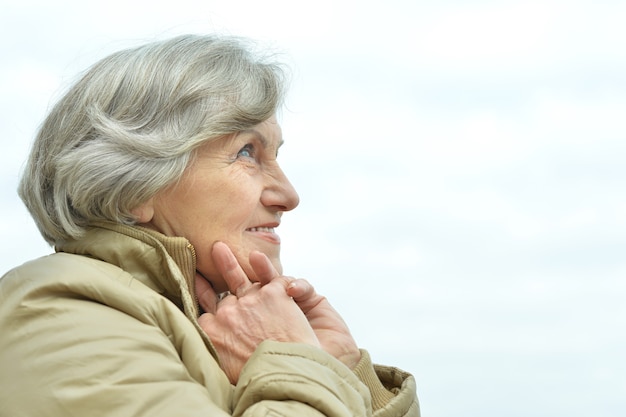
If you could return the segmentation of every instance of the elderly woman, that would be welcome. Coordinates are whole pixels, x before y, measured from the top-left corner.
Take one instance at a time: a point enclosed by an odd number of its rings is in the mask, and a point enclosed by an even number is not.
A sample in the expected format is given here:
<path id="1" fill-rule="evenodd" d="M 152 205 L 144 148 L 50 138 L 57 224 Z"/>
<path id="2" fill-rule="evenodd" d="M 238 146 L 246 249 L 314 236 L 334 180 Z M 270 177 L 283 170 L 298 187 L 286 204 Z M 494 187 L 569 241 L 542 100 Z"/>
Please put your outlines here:
<path id="1" fill-rule="evenodd" d="M 116 53 L 96 64 L 77 82 L 52 110 L 40 129 L 18 191 L 46 240 L 56 248 L 54 254 L 27 263 L 7 273 L 0 281 L 0 414 L 8 416 L 266 416 L 419 416 L 414 378 L 395 368 L 373 365 L 366 351 L 358 348 L 342 318 L 306 280 L 282 276 L 279 237 L 276 233 L 283 213 L 298 206 L 298 196 L 276 161 L 283 138 L 275 116 L 283 97 L 284 75 L 279 65 L 255 53 L 244 41 L 220 37 L 184 36 Z"/>

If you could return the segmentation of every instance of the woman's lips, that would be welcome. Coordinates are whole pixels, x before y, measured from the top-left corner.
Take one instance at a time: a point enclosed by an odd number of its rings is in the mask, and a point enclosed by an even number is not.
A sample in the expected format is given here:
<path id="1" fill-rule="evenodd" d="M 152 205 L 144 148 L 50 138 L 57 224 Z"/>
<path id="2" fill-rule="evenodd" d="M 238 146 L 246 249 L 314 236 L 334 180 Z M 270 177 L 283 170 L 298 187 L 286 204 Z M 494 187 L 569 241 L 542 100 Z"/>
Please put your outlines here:
<path id="1" fill-rule="evenodd" d="M 254 236 L 275 244 L 280 244 L 280 239 L 279 235 L 275 233 L 275 227 L 254 227 L 252 228 L 246 229 L 246 232 L 251 232 Z"/>

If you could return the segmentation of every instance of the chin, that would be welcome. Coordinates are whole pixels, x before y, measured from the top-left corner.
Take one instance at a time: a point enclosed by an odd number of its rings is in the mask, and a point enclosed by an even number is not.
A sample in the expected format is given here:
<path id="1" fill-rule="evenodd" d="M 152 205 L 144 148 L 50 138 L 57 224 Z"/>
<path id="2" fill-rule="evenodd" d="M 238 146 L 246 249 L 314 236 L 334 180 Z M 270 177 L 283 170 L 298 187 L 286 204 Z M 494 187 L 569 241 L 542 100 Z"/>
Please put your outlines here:
<path id="1" fill-rule="evenodd" d="M 270 258 L 270 260 L 272 264 L 280 276 L 281 275 L 283 274 L 283 269 L 282 264 L 279 258 L 277 257 L 273 258 Z"/>

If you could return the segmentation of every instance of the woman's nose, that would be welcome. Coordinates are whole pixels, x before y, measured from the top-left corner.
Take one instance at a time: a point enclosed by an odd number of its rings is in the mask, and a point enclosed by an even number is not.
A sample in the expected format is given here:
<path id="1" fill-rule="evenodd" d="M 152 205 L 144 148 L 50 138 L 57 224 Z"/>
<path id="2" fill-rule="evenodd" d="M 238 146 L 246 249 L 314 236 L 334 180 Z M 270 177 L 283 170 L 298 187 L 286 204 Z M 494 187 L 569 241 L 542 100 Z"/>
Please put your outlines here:
<path id="1" fill-rule="evenodd" d="M 290 211 L 297 207 L 299 203 L 299 196 L 292 184 L 279 166 L 275 166 L 275 169 L 270 173 L 268 173 L 268 184 L 262 193 L 261 200 L 266 207 L 275 207 L 281 211 Z"/>

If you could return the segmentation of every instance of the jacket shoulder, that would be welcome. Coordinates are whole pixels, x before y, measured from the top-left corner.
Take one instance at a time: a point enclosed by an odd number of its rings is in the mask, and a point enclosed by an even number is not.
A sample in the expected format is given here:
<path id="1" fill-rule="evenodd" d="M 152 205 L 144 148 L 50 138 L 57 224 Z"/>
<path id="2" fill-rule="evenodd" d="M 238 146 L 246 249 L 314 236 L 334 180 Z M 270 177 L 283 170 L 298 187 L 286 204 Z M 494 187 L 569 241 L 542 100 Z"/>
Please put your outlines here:
<path id="1" fill-rule="evenodd" d="M 207 416 L 228 405 L 230 392 L 228 383 L 189 320 L 175 305 L 116 266 L 86 256 L 58 253 L 25 264 L 9 272 L 0 281 L 0 366 L 0 385 L 7 388 L 0 391 L 0 407 L 12 415 L 67 415 L 67 409 L 73 415 L 189 415 L 193 407 L 206 411 Z M 224 381 L 213 392 L 212 402 L 205 389 L 209 381 Z M 164 405 L 164 398 L 175 398 L 185 403 L 185 407 L 178 406 L 179 414 L 174 410 L 175 400 Z M 145 412 L 138 412 L 134 407 L 146 405 Z M 120 398 L 132 397 L 134 401 L 120 402 Z"/>
<path id="2" fill-rule="evenodd" d="M 136 281 L 133 276 L 115 265 L 93 258 L 81 255 L 65 253 L 55 253 L 25 263 L 7 272 L 0 280 L 0 299 L 7 300 L 13 298 L 18 299 L 29 293 L 35 292 L 61 290 L 67 292 L 82 291 L 90 288 L 110 285 L 114 287 L 120 286 L 142 288 L 141 282 Z"/>

